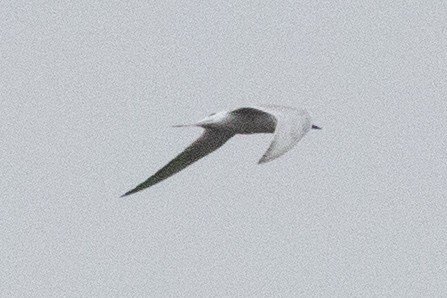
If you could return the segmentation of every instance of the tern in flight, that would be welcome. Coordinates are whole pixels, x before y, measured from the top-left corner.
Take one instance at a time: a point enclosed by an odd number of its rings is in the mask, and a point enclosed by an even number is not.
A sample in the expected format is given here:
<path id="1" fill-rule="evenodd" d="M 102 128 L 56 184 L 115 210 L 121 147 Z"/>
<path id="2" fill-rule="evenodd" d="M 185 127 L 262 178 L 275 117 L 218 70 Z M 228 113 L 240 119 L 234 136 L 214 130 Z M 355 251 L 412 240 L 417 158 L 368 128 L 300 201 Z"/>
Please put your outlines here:
<path id="1" fill-rule="evenodd" d="M 152 186 L 177 173 L 193 163 L 219 148 L 232 137 L 237 134 L 272 133 L 274 134 L 272 142 L 267 150 L 259 161 L 259 164 L 271 161 L 279 157 L 288 151 L 311 129 L 322 129 L 311 123 L 311 118 L 306 110 L 290 107 L 274 105 L 268 106 L 243 107 L 230 111 L 223 111 L 212 114 L 200 121 L 194 124 L 184 125 L 176 125 L 173 127 L 185 127 L 192 126 L 201 127 L 205 129 L 201 136 L 181 153 L 166 165 L 145 181 L 123 195 L 126 196 L 137 192 Z"/>

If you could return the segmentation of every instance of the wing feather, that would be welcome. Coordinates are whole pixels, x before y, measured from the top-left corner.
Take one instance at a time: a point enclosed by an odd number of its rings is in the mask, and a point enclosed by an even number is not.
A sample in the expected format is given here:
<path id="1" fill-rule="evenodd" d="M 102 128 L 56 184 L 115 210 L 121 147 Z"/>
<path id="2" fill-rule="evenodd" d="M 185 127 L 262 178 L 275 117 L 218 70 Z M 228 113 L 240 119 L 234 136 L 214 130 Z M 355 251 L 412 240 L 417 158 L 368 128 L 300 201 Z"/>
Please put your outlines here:
<path id="1" fill-rule="evenodd" d="M 278 106 L 270 105 L 272 106 L 267 106 L 255 107 L 260 110 L 269 113 L 275 117 L 277 121 L 273 139 L 269 147 L 262 157 L 258 162 L 260 164 L 271 161 L 279 157 L 294 147 L 311 128 L 311 120 L 307 111 L 303 109 L 298 109 L 290 107 Z"/>
<path id="2" fill-rule="evenodd" d="M 235 134 L 229 131 L 214 129 L 205 129 L 201 136 L 181 153 L 166 165 L 145 181 L 133 189 L 125 193 L 122 197 L 132 194 L 152 186 L 166 179 L 182 170 L 220 147 L 231 138 Z"/>

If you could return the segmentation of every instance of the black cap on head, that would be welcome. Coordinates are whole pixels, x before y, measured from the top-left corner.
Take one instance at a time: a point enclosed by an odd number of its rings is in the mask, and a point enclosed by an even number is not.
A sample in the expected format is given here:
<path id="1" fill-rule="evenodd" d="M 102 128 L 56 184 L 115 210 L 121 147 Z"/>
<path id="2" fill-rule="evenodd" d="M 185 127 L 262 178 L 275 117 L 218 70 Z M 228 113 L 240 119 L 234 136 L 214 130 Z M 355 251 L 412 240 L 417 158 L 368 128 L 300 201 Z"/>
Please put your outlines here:
<path id="1" fill-rule="evenodd" d="M 320 130 L 321 128 L 321 127 L 314 125 L 312 125 L 312 129 L 316 129 Z"/>

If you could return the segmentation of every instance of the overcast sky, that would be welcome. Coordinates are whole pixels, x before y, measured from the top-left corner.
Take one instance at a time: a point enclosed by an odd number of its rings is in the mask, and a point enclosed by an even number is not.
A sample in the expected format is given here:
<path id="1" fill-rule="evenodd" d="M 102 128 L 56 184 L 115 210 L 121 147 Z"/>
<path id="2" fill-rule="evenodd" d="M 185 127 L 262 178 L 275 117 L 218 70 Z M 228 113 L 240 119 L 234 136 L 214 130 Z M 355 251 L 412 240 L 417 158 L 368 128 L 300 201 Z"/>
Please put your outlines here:
<path id="1" fill-rule="evenodd" d="M 373 296 L 438 296 L 447 293 L 447 7 L 446 1 L 181 1 L 5 1 L 0 1 L 0 189 L 2 206 L 0 210 L 0 296 L 89 296 L 93 297 L 132 296 L 318 296 L 322 297 Z M 154 173 L 202 133 L 200 128 L 171 128 L 173 124 L 191 123 L 217 111 L 255 104 L 272 104 L 306 107 L 322 131 L 312 131 L 290 152 L 269 164 L 257 165 L 273 135 L 236 136 L 214 153 L 158 185 L 123 199 L 118 197 Z"/>

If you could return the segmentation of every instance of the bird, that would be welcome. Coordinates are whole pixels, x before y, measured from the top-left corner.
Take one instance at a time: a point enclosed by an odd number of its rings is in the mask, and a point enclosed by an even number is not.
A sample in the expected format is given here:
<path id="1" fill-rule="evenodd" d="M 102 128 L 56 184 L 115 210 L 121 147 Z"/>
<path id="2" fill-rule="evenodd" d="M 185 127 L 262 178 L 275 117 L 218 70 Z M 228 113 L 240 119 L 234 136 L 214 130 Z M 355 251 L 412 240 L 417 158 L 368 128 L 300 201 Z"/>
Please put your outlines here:
<path id="1" fill-rule="evenodd" d="M 237 134 L 274 133 L 273 139 L 270 145 L 258 162 L 258 164 L 269 162 L 281 156 L 297 144 L 310 129 L 321 129 L 320 127 L 312 124 L 310 114 L 303 108 L 299 108 L 277 105 L 266 105 L 262 106 L 247 106 L 228 111 L 222 111 L 211 114 L 195 124 L 173 125 L 173 127 L 200 127 L 205 129 L 199 138 L 167 164 L 146 180 L 121 196 L 122 197 L 130 195 L 150 187 L 170 177 L 224 145 L 228 140 Z"/>

